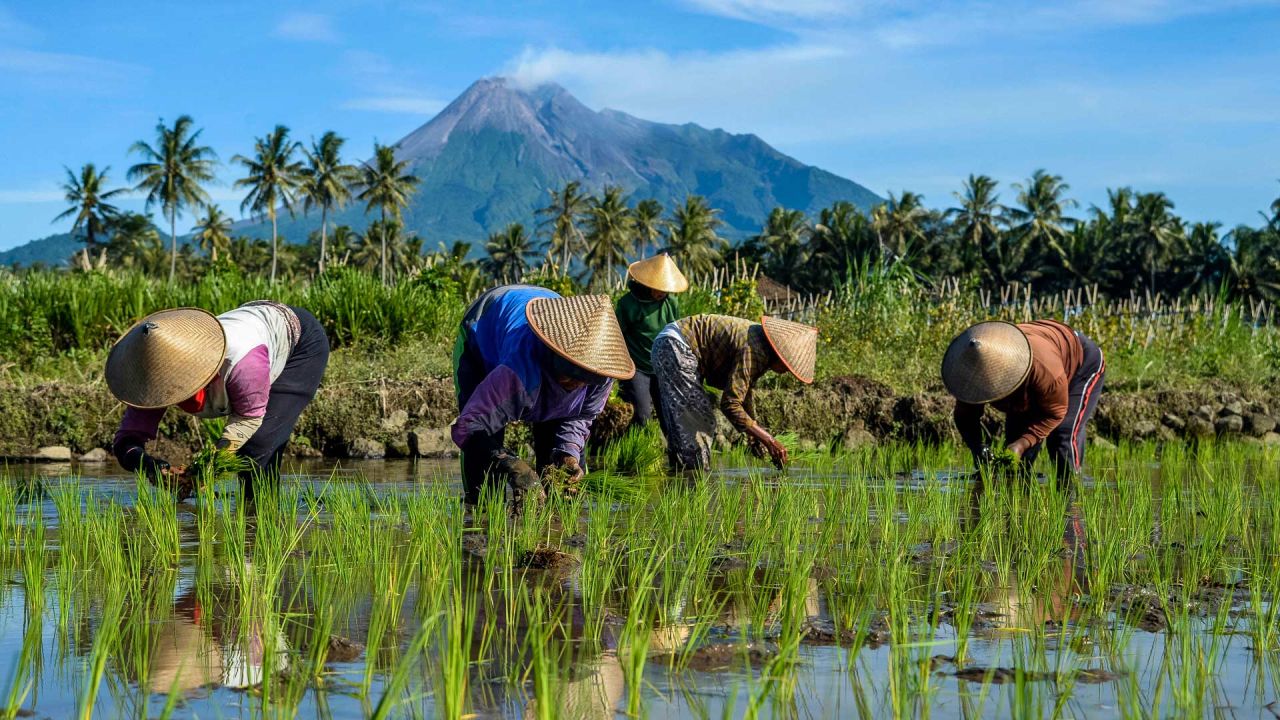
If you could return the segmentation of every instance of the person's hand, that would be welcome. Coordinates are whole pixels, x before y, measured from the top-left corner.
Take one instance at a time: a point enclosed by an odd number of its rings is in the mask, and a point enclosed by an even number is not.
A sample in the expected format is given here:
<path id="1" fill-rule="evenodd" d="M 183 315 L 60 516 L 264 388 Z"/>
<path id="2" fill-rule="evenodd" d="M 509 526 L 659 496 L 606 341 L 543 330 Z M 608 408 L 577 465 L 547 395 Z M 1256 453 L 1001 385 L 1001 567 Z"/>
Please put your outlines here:
<path id="1" fill-rule="evenodd" d="M 786 448 L 778 441 L 771 436 L 761 441 L 768 453 L 774 465 L 780 470 L 788 461 L 788 453 Z"/>
<path id="2" fill-rule="evenodd" d="M 578 459 L 572 456 L 564 456 L 560 462 L 561 466 L 566 470 L 566 482 L 571 485 L 575 485 L 585 477 L 585 470 Z"/>
<path id="3" fill-rule="evenodd" d="M 1029 449 L 1030 445 L 1025 439 L 1020 438 L 1018 439 L 1008 445 L 1006 449 L 1020 459 L 1022 458 L 1024 453 Z"/>
<path id="4" fill-rule="evenodd" d="M 987 466 L 992 465 L 995 461 L 995 456 L 989 445 L 984 445 L 973 452 L 974 463 L 978 466 Z"/>

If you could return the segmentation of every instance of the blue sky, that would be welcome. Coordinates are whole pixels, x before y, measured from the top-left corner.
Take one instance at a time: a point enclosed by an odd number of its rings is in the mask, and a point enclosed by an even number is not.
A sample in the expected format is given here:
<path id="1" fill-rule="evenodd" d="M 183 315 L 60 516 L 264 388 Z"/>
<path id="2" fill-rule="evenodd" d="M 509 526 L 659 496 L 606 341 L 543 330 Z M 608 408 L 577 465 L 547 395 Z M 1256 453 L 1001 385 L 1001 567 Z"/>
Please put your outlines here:
<path id="1" fill-rule="evenodd" d="M 1002 182 L 1004 201 L 1013 202 L 1012 184 L 1040 166 L 1065 177 L 1082 208 L 1104 202 L 1106 188 L 1125 185 L 1166 192 L 1188 219 L 1252 223 L 1280 192 L 1280 5 L 1273 1 L 1155 0 L 950 0 L 943 2 L 844 0 L 658 0 L 653 2 L 316 0 L 311 2 L 0 2 L 0 249 L 68 228 L 50 221 L 61 209 L 62 166 L 110 165 L 112 179 L 123 184 L 132 141 L 151 138 L 156 119 L 191 114 L 223 161 L 248 150 L 254 137 L 283 122 L 302 140 L 332 129 L 349 138 L 353 156 L 366 157 L 375 139 L 391 143 L 416 128 L 478 77 L 496 74 L 559 82 L 592 108 L 617 108 L 648 119 L 754 132 L 784 152 L 880 191 L 916 190 L 933 207 L 951 206 L 951 194 L 970 171 L 990 174 Z M 229 187 L 235 171 L 225 167 L 214 199 L 235 212 L 241 197 Z"/>

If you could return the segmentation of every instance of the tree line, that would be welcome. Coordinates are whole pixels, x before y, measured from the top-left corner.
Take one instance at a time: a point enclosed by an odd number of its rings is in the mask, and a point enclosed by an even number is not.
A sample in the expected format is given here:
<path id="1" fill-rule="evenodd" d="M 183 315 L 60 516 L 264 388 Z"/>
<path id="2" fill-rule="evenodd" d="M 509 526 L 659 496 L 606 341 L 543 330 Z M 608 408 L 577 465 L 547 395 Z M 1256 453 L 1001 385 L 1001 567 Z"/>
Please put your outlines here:
<path id="1" fill-rule="evenodd" d="M 736 245 L 722 236 L 723 222 L 704 197 L 693 195 L 669 210 L 654 199 L 630 199 L 622 187 L 606 186 L 596 195 L 575 180 L 548 192 L 547 204 L 536 211 L 532 230 L 514 222 L 487 237 L 482 258 L 473 260 L 471 243 L 457 242 L 425 254 L 422 239 L 403 230 L 402 213 L 420 182 L 392 147 L 376 143 L 372 160 L 350 165 L 341 157 L 345 139 L 330 131 L 307 145 L 293 139 L 282 124 L 255 140 L 252 154 L 230 159 L 243 173 L 233 184 L 247 193 L 239 209 L 271 225 L 270 241 L 232 236 L 233 222 L 210 198 L 206 188 L 215 179 L 218 160 L 188 115 L 170 125 L 158 122 L 153 142 L 138 141 L 129 150 L 141 160 L 126 171 L 132 187 L 110 188 L 109 169 L 86 163 L 78 174 L 66 168 L 65 197 L 69 207 L 54 220 L 74 219 L 73 230 L 85 243 L 78 264 L 135 268 L 150 274 L 192 274 L 220 265 L 292 280 L 340 263 L 376 272 L 384 283 L 431 265 L 448 271 L 467 286 L 519 281 L 539 263 L 586 285 L 608 284 L 629 259 L 658 251 L 670 253 L 690 274 L 707 274 L 732 258 L 754 264 L 773 279 L 804 292 L 823 292 L 867 269 L 896 264 L 926 280 L 960 276 L 989 289 L 1018 283 L 1049 291 L 1092 286 L 1115 298 L 1139 291 L 1173 295 L 1214 291 L 1238 298 L 1280 298 L 1280 197 L 1261 213 L 1262 224 L 1224 229 L 1220 224 L 1184 221 L 1167 195 L 1124 188 L 1109 190 L 1107 205 L 1080 210 L 1062 177 L 1040 170 L 1011 187 L 1013 202 L 1005 205 L 998 182 L 985 175 L 969 175 L 946 210 L 925 208 L 922 195 L 907 190 L 866 211 L 842 200 L 813 217 L 795 209 L 774 208 L 759 232 Z M 280 245 L 277 226 L 279 211 L 318 215 L 318 226 L 305 243 Z M 168 250 L 148 215 L 120 211 L 112 202 L 129 190 L 145 193 L 147 212 L 158 208 L 170 227 Z M 330 229 L 329 215 L 355 201 L 377 217 L 362 234 L 343 224 Z M 190 245 L 178 247 L 175 217 L 182 212 L 199 213 Z"/>

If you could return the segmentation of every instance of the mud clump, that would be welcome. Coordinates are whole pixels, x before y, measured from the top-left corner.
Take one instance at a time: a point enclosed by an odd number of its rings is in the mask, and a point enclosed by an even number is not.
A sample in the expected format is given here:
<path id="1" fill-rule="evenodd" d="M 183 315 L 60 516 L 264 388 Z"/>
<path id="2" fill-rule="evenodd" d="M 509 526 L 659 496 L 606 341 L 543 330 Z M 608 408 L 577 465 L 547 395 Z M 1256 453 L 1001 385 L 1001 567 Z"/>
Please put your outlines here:
<path id="1" fill-rule="evenodd" d="M 327 658 L 328 662 L 347 663 L 356 661 L 365 650 L 365 646 L 359 642 L 337 635 L 330 635 L 327 645 Z"/>
<path id="2" fill-rule="evenodd" d="M 579 561 L 575 556 L 551 548 L 541 547 L 525 552 L 518 561 L 518 566 L 536 570 L 570 571 L 578 567 Z"/>
<path id="3" fill-rule="evenodd" d="M 712 672 L 743 668 L 744 662 L 755 668 L 761 667 L 778 654 L 778 647 L 770 642 L 754 641 L 745 644 L 725 641 L 705 644 L 692 651 L 688 663 L 689 668 L 703 672 Z"/>
<path id="4" fill-rule="evenodd" d="M 811 618 L 805 622 L 801 629 L 801 642 L 808 645 L 827 646 L 852 647 L 860 642 L 866 647 L 874 649 L 889 643 L 891 635 L 887 614 L 879 612 L 863 627 L 858 629 L 838 627 L 831 619 Z"/>

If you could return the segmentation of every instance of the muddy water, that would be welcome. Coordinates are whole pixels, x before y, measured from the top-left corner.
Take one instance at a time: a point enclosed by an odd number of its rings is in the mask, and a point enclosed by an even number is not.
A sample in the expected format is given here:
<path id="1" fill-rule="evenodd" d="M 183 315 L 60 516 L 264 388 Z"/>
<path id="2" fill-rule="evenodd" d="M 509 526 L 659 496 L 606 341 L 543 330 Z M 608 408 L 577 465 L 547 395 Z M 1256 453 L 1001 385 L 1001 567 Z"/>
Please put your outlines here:
<path id="1" fill-rule="evenodd" d="M 905 657 L 932 658 L 932 672 L 919 677 L 931 717 L 1023 717 L 1027 716 L 1120 717 L 1169 701 L 1160 699 L 1174 693 L 1169 668 L 1180 648 L 1167 633 L 1119 620 L 1105 628 L 1073 628 L 1075 600 L 1089 593 L 1075 558 L 1063 557 L 1060 585 L 1028 591 L 992 579 L 978 591 L 981 611 L 973 627 L 963 668 L 955 666 L 956 631 L 944 620 L 911 647 L 895 649 L 872 634 L 867 644 L 854 648 L 823 644 L 819 633 L 801 646 L 793 685 L 775 693 L 762 709 L 764 716 L 836 717 L 916 715 L 919 709 L 894 706 L 891 669 Z M 257 717 L 264 711 L 254 688 L 261 683 L 263 646 L 305 655 L 305 634 L 287 626 L 259 628 L 247 638 L 229 630 L 240 611 L 231 590 L 215 581 L 208 596 L 196 596 L 196 568 L 186 565 L 154 578 L 156 591 L 166 599 L 152 626 L 153 649 L 146 686 L 121 663 L 109 663 L 93 716 L 160 717 L 171 689 L 181 689 L 184 699 L 172 712 L 173 717 Z M 0 588 L 0 697 L 9 690 L 23 662 L 35 666 L 25 707 L 40 717 L 74 717 L 100 618 L 89 612 L 61 623 L 55 574 L 47 574 L 43 602 L 27 599 L 19 576 Z M 734 623 L 728 619 L 714 628 L 690 671 L 669 673 L 662 654 L 679 650 L 687 639 L 683 628 L 657 628 L 645 674 L 645 712 L 652 718 L 743 717 L 747 698 L 761 684 L 759 667 L 776 651 L 771 641 L 756 642 L 744 661 Z M 325 690 L 309 689 L 299 706 L 298 717 L 367 717 L 375 710 L 359 690 L 369 662 L 375 663 L 370 697 L 379 697 L 387 664 L 364 653 L 374 596 L 357 588 L 358 600 L 335 623 Z M 1231 717 L 1273 717 L 1279 676 L 1275 657 L 1254 653 L 1246 636 L 1227 635 L 1201 661 L 1215 663 L 1211 680 L 1202 690 L 1215 714 Z M 601 647 L 577 659 L 574 671 L 562 680 L 563 705 L 552 716 L 620 717 L 625 693 L 622 669 L 611 637 Z M 288 478 L 289 482 L 321 484 L 342 477 L 368 479 L 377 489 L 445 482 L 460 490 L 455 462 L 374 462 L 310 463 Z M 478 717 L 529 717 L 538 709 L 494 680 L 508 671 L 495 659 L 473 681 L 469 705 Z M 83 485 L 127 503 L 133 491 L 133 478 L 112 468 L 78 468 Z M 1073 632 L 1048 635 L 1043 659 L 1025 662 L 1030 628 L 1063 624 Z M 69 474 L 70 466 L 32 466 L 9 469 L 36 487 Z M 830 624 L 828 599 L 814 581 L 804 605 L 815 629 Z M 29 494 L 24 508 L 44 514 L 49 528 L 56 528 L 58 514 L 38 490 Z M 438 716 L 433 697 L 415 697 L 395 716 Z M 311 589 L 298 588 L 288 612 L 305 626 Z M 572 576 L 549 571 L 541 581 L 560 586 L 570 598 L 575 590 Z M 926 479 L 918 475 L 896 480 L 900 492 L 916 492 Z M 1112 653 L 1108 641 L 1120 632 L 1127 638 L 1121 656 Z M 1212 642 L 1207 620 L 1193 631 L 1207 648 Z M 408 644 L 410 632 L 403 626 L 392 631 L 398 645 Z M 412 587 L 406 595 L 404 617 L 411 617 L 416 598 Z M 184 522 L 184 543 L 194 543 L 189 513 Z M 960 488 L 965 475 L 940 476 Z M 740 473 L 728 470 L 721 481 L 734 482 Z"/>

